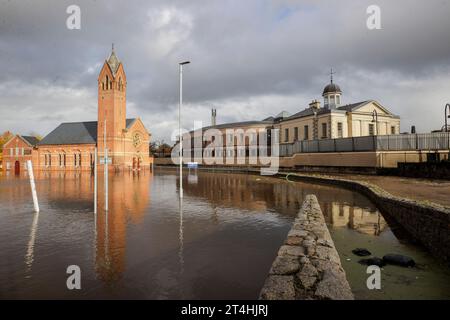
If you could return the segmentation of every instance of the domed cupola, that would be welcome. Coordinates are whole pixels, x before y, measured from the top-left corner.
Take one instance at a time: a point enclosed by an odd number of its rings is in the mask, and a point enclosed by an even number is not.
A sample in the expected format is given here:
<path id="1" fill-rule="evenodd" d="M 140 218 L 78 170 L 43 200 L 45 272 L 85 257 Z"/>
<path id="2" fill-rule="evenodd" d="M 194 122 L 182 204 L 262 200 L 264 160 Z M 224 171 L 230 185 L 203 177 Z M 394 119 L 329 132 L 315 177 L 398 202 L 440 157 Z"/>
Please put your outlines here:
<path id="1" fill-rule="evenodd" d="M 332 109 L 340 106 L 341 104 L 341 98 L 342 92 L 340 88 L 337 84 L 333 83 L 333 76 L 334 72 L 331 68 L 330 79 L 330 84 L 329 84 L 324 88 L 322 96 L 323 96 L 324 100 L 324 107 L 328 109 Z"/>

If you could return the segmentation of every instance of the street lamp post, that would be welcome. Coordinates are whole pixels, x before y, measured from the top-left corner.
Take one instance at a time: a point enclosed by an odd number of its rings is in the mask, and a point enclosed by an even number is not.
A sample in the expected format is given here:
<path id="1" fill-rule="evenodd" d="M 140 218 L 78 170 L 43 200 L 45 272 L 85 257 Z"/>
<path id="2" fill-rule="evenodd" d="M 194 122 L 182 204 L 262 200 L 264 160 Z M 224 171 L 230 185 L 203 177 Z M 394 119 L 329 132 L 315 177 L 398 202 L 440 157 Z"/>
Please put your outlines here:
<path id="1" fill-rule="evenodd" d="M 189 64 L 191 62 L 189 61 L 179 62 L 179 91 L 180 89 L 179 96 L 179 148 L 179 163 L 180 185 L 180 190 L 179 194 L 181 200 L 183 197 L 183 192 L 182 173 L 183 151 L 182 148 L 182 137 L 181 122 L 181 118 L 182 96 L 182 81 L 183 65 Z"/>
<path id="2" fill-rule="evenodd" d="M 450 118 L 450 103 L 447 103 L 445 107 L 445 132 L 449 132 L 448 124 L 448 120 L 446 120 Z"/>
<path id="3" fill-rule="evenodd" d="M 376 130 L 376 134 L 374 135 L 378 135 L 379 134 L 378 130 L 379 132 L 378 125 L 378 114 L 376 110 L 374 109 L 372 113 L 372 118 L 373 116 L 372 122 L 375 122 Z"/>

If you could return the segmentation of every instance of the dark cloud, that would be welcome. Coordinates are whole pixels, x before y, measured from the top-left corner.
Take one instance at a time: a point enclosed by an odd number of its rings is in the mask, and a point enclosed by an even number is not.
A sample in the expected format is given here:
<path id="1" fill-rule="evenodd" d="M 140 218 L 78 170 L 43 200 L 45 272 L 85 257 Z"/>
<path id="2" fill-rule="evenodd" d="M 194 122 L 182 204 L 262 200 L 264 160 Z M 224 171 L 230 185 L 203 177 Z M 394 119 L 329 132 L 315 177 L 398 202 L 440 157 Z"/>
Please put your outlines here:
<path id="1" fill-rule="evenodd" d="M 76 1 L 81 8 L 82 30 L 68 30 L 65 25 L 67 16 L 66 9 L 73 1 L 23 1 L 0 1 L 0 127 L 24 133 L 31 128 L 45 134 L 62 122 L 96 118 L 96 80 L 102 63 L 109 53 L 112 41 L 125 66 L 128 82 L 128 115 L 140 115 L 155 137 L 167 139 L 176 126 L 178 91 L 177 61 L 189 58 L 193 63 L 185 68 L 185 127 L 192 127 L 194 119 L 209 123 L 209 109 L 213 106 L 218 109 L 219 122 L 258 119 L 283 110 L 295 112 L 305 107 L 311 99 L 320 98 L 322 88 L 328 81 L 328 69 L 333 66 L 337 72 L 335 79 L 344 91 L 344 99 L 347 103 L 374 98 L 402 117 L 402 129 L 406 130 L 414 123 L 421 132 L 441 127 L 443 105 L 450 100 L 450 43 L 448 39 L 450 3 L 442 0 L 426 1 L 375 1 L 381 8 L 382 30 L 369 31 L 366 27 L 366 9 L 373 1 L 256 1 L 236 1 Z"/>

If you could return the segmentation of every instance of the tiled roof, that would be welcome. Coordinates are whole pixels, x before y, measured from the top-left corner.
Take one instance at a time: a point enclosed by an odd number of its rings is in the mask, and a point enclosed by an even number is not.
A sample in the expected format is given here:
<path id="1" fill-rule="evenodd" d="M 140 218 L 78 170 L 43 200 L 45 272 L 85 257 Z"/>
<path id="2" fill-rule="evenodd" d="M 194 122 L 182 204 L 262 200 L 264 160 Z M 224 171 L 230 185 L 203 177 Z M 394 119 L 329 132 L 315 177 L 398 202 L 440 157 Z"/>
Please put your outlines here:
<path id="1" fill-rule="evenodd" d="M 21 137 L 28 142 L 31 146 L 35 146 L 40 140 L 36 137 L 32 136 L 24 136 L 22 135 Z"/>
<path id="2" fill-rule="evenodd" d="M 359 102 L 338 107 L 337 109 L 339 110 L 352 111 L 363 105 L 367 104 L 370 100 L 366 100 L 366 101 Z"/>
<path id="3" fill-rule="evenodd" d="M 232 128 L 235 127 L 239 128 L 240 127 L 254 125 L 269 125 L 273 124 L 273 120 L 263 120 L 261 121 L 246 121 L 230 123 L 221 124 L 213 126 L 204 127 L 203 129 L 205 130 L 210 129 Z"/>
<path id="4" fill-rule="evenodd" d="M 61 124 L 37 144 L 39 145 L 47 145 L 80 144 L 95 144 L 97 140 L 97 121 L 90 121 L 88 122 L 81 122 L 63 123 Z M 126 127 L 129 128 L 137 119 L 126 119 Z"/>
<path id="5" fill-rule="evenodd" d="M 309 116 L 314 114 L 314 111 L 316 111 L 318 115 L 319 114 L 329 113 L 330 111 L 330 110 L 325 108 L 321 108 L 317 109 L 309 107 L 287 118 L 283 119 L 284 121 L 298 118 L 303 117 Z"/>

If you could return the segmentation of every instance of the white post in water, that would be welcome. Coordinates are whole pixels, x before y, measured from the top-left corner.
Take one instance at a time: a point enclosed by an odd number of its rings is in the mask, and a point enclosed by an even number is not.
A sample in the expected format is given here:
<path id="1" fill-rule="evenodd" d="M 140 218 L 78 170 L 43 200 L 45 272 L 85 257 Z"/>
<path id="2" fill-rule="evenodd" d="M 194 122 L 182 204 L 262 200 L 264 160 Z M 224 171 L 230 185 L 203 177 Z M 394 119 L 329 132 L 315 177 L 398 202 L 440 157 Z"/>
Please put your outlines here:
<path id="1" fill-rule="evenodd" d="M 183 149 L 182 140 L 181 119 L 182 100 L 183 90 L 183 65 L 189 64 L 191 62 L 187 61 L 186 61 L 179 63 L 179 110 L 178 114 L 179 126 L 179 164 L 180 186 L 180 191 L 179 195 L 181 200 L 183 197 L 183 183 L 182 179 L 183 179 L 182 173 L 183 159 Z"/>
<path id="2" fill-rule="evenodd" d="M 106 118 L 104 121 L 104 174 L 105 194 L 105 211 L 108 211 L 108 151 L 106 143 Z"/>
<path id="3" fill-rule="evenodd" d="M 98 155 L 97 148 L 95 148 L 94 155 L 94 213 L 97 213 L 97 194 L 98 184 L 97 179 L 98 181 L 97 171 L 97 167 Z"/>
<path id="4" fill-rule="evenodd" d="M 29 175 L 31 188 L 34 207 L 35 212 L 39 212 L 39 208 L 38 201 L 35 184 L 33 171 L 32 164 L 31 160 L 27 160 L 27 170 Z"/>

